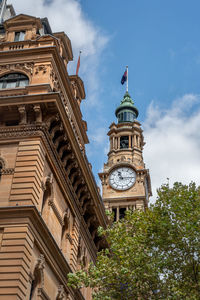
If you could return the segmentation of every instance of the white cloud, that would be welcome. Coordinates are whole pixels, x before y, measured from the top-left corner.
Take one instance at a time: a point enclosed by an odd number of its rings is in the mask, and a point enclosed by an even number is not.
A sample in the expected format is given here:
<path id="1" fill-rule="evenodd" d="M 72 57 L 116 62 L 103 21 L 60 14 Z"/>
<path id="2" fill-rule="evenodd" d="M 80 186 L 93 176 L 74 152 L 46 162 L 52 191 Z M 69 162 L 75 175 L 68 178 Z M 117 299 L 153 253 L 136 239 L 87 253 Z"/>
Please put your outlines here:
<path id="1" fill-rule="evenodd" d="M 83 77 L 85 83 L 88 89 L 88 102 L 93 105 L 98 103 L 98 92 L 100 85 L 98 77 L 98 68 L 100 61 L 101 54 L 108 41 L 108 36 L 102 33 L 100 28 L 96 26 L 85 16 L 82 10 L 80 2 L 77 0 L 54 0 L 50 1 L 38 0 L 12 0 L 11 2 L 17 14 L 23 13 L 40 17 L 47 17 L 51 27 L 54 32 L 59 31 L 64 31 L 69 37 L 71 41 L 74 55 L 75 58 L 73 63 L 69 64 L 69 73 L 75 73 L 77 58 L 80 49 L 82 51 L 80 73 Z"/>
<path id="2" fill-rule="evenodd" d="M 106 128 L 102 127 L 98 127 L 100 128 L 94 128 L 91 134 L 90 133 L 90 138 L 92 142 L 94 142 L 98 147 L 101 144 L 105 144 L 105 142 L 106 142 L 108 138 L 107 137 L 107 132 Z"/>
<path id="3" fill-rule="evenodd" d="M 190 181 L 194 181 L 198 184 L 200 184 L 200 104 L 200 95 L 187 94 L 180 98 L 175 100 L 167 110 L 163 110 L 157 106 L 152 102 L 148 108 L 146 120 L 143 125 L 146 144 L 144 151 L 144 158 L 146 165 L 150 170 L 153 193 L 153 198 L 155 201 L 156 195 L 156 189 L 161 186 L 161 184 L 166 183 L 168 178 L 171 185 L 176 181 L 180 181 L 184 183 L 189 183 Z"/>

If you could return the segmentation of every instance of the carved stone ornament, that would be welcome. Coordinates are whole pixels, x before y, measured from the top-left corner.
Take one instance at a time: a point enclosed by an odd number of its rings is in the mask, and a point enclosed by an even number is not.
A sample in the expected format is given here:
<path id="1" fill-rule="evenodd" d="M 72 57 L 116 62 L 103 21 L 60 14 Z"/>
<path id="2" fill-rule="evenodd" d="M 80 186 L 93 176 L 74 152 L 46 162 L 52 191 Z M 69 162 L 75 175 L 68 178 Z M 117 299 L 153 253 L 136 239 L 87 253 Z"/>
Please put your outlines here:
<path id="1" fill-rule="evenodd" d="M 25 125 L 27 122 L 27 116 L 26 109 L 25 105 L 21 105 L 17 107 L 19 108 L 18 109 L 20 116 L 20 120 L 19 124 L 21 125 Z"/>
<path id="2" fill-rule="evenodd" d="M 52 186 L 53 182 L 53 175 L 54 174 L 50 173 L 49 174 L 46 178 L 46 184 L 51 184 Z"/>
<path id="3" fill-rule="evenodd" d="M 45 266 L 45 258 L 43 254 L 40 254 L 37 260 L 37 263 L 35 268 L 39 270 L 43 271 L 43 270 Z"/>
<path id="4" fill-rule="evenodd" d="M 70 244 L 73 244 L 73 239 L 70 234 L 71 233 L 66 233 L 65 239 L 66 238 L 68 241 L 69 239 Z"/>
<path id="5" fill-rule="evenodd" d="M 14 174 L 14 168 L 6 168 L 5 160 L 1 157 L 0 158 L 0 176 L 3 175 L 10 175 Z"/>
<path id="6" fill-rule="evenodd" d="M 39 104 L 34 105 L 33 107 L 35 114 L 35 122 L 37 123 L 41 123 L 42 121 L 42 113 L 41 108 Z"/>
<path id="7" fill-rule="evenodd" d="M 1 174 L 4 175 L 10 175 L 14 174 L 14 168 L 5 168 L 7 169 L 2 169 Z"/>
<path id="8" fill-rule="evenodd" d="M 62 227 L 63 225 L 64 224 L 61 216 L 54 202 L 54 201 L 53 197 L 51 197 L 48 202 L 48 204 L 52 209 L 59 222 L 61 225 Z"/>
<path id="9" fill-rule="evenodd" d="M 13 71 L 17 72 L 20 71 L 27 73 L 26 74 L 32 75 L 33 73 L 33 71 L 34 63 L 30 63 L 32 62 L 28 63 L 23 63 L 11 64 L 1 65 L 0 68 L 0 77 L 1 75 L 1 74 L 6 72 L 10 71 L 14 72 Z"/>
<path id="10" fill-rule="evenodd" d="M 5 169 L 5 162 L 3 158 L 1 156 L 0 159 L 0 165 L 2 170 Z"/>
<path id="11" fill-rule="evenodd" d="M 70 215 L 70 211 L 68 207 L 63 215 L 63 224 L 67 224 L 65 225 L 69 226 Z"/>
<path id="12" fill-rule="evenodd" d="M 45 262 L 45 258 L 43 254 L 40 254 L 37 260 L 36 266 L 35 267 L 34 276 L 39 276 L 40 286 L 41 289 L 44 285 L 44 274 Z"/>
<path id="13" fill-rule="evenodd" d="M 59 285 L 57 295 L 56 300 L 63 300 L 65 296 L 64 286 L 63 285 Z"/>
<path id="14" fill-rule="evenodd" d="M 35 73 L 37 76 L 37 74 L 42 72 L 44 75 L 47 71 L 47 65 L 40 65 L 36 67 L 35 69 Z"/>
<path id="15" fill-rule="evenodd" d="M 80 235 L 79 238 L 78 250 L 77 257 L 77 262 L 78 264 L 84 266 L 85 268 L 87 260 L 86 257 L 86 248 Z"/>

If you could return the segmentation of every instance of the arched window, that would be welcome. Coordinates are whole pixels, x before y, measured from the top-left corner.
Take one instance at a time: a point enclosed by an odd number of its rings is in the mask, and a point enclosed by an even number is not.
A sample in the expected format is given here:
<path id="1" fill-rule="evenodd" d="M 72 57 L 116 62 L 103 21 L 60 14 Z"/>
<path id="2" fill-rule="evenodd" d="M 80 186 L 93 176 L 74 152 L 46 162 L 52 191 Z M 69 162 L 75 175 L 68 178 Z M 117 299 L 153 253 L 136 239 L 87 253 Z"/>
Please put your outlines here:
<path id="1" fill-rule="evenodd" d="M 28 85 L 29 83 L 29 78 L 25 75 L 21 73 L 9 73 L 0 78 L 0 89 L 9 88 L 23 87 Z"/>

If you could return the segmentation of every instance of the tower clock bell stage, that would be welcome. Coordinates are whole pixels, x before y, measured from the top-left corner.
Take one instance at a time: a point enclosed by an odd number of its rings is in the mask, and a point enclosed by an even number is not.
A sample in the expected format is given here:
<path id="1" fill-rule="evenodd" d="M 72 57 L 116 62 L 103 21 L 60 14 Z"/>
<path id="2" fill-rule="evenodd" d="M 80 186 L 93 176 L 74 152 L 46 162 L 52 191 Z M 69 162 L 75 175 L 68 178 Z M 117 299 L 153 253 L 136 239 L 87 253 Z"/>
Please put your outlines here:
<path id="1" fill-rule="evenodd" d="M 114 221 L 124 217 L 126 210 L 144 209 L 147 207 L 149 198 L 152 194 L 151 189 L 151 185 L 149 171 L 145 166 L 143 159 L 143 148 L 145 144 L 144 142 L 143 133 L 141 126 L 137 119 L 139 113 L 127 90 L 118 108 L 116 109 L 115 114 L 118 120 L 118 124 L 112 123 L 110 126 L 108 134 L 110 142 L 110 149 L 108 155 L 108 160 L 104 167 L 103 172 L 99 174 L 102 184 L 102 191 L 103 201 L 106 209 L 112 210 L 114 214 Z"/>

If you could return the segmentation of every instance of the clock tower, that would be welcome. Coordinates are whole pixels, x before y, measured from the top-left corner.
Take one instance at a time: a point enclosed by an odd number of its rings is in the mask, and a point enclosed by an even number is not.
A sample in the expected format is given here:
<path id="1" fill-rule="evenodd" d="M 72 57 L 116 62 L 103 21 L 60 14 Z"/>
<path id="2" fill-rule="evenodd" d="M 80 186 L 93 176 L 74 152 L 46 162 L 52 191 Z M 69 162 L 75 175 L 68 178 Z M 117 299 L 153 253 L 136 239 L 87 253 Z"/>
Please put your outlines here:
<path id="1" fill-rule="evenodd" d="M 117 124 L 113 123 L 110 125 L 108 134 L 110 143 L 110 149 L 108 155 L 108 160 L 104 167 L 103 172 L 99 174 L 102 184 L 102 194 L 105 208 L 113 211 L 115 221 L 124 217 L 126 210 L 145 209 L 148 205 L 149 196 L 152 196 L 149 171 L 145 166 L 143 159 L 143 148 L 145 144 L 144 142 L 143 133 L 141 126 L 137 119 L 139 113 L 127 90 L 118 108 L 116 109 L 115 114 L 118 120 Z"/>

